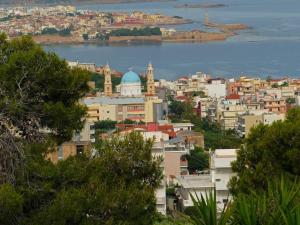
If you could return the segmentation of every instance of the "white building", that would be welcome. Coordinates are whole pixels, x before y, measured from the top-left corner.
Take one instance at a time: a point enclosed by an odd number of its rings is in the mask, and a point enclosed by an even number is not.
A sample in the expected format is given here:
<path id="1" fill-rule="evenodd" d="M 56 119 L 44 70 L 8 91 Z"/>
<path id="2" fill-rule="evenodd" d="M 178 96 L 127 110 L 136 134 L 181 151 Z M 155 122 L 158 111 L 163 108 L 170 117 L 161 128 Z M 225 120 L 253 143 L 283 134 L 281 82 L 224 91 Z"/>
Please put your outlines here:
<path id="1" fill-rule="evenodd" d="M 180 196 L 180 200 L 183 207 L 184 208 L 189 207 L 194 205 L 192 199 L 190 195 L 191 195 L 196 198 L 196 196 L 201 197 L 201 195 L 205 196 L 206 193 L 208 193 L 213 190 L 214 186 L 212 182 L 211 175 L 188 175 L 184 176 L 181 176 L 177 178 L 181 187 L 178 189 L 178 193 Z"/>
<path id="2" fill-rule="evenodd" d="M 173 123 L 170 125 L 173 125 L 174 129 L 175 132 L 182 131 L 191 131 L 193 126 L 195 126 L 191 123 Z"/>
<path id="3" fill-rule="evenodd" d="M 228 184 L 231 178 L 231 177 L 235 175 L 232 171 L 231 167 L 231 163 L 236 160 L 237 154 L 236 156 L 237 149 L 217 149 L 210 154 L 210 170 L 209 174 L 203 175 L 195 175 L 181 176 L 177 178 L 181 186 L 178 191 L 183 208 L 194 205 L 190 196 L 191 195 L 200 197 L 202 193 L 203 196 L 210 191 L 216 190 L 216 195 L 217 207 L 218 211 L 222 211 L 224 207 L 231 198 L 228 187 Z"/>
<path id="4" fill-rule="evenodd" d="M 231 198 L 228 187 L 228 184 L 231 178 L 231 177 L 235 175 L 232 171 L 231 167 L 231 163 L 236 160 L 237 156 L 237 149 L 216 149 L 215 151 L 211 153 L 211 161 L 210 170 L 212 181 L 213 182 L 215 187 L 216 195 L 217 206 L 219 210 L 222 210 L 226 204 Z"/>
<path id="5" fill-rule="evenodd" d="M 165 156 L 165 152 L 164 147 L 163 140 L 168 139 L 168 135 L 163 133 L 160 131 L 156 131 L 152 132 L 142 132 L 144 139 L 155 138 L 154 143 L 152 151 L 152 156 L 155 157 L 160 157 L 164 160 Z M 166 215 L 166 184 L 164 179 L 163 179 L 160 185 L 156 190 L 155 192 L 156 202 L 156 207 L 158 212 L 164 215 Z M 165 165 L 165 161 L 163 160 L 161 166 L 163 173 L 164 177 L 165 175 L 165 169 L 164 171 Z"/>
<path id="6" fill-rule="evenodd" d="M 223 79 L 213 79 L 209 80 L 208 84 L 205 85 L 205 89 L 207 90 L 207 95 L 212 98 L 218 98 L 225 97 L 226 95 L 226 87 L 225 80 Z"/>
<path id="7" fill-rule="evenodd" d="M 154 138 L 154 144 L 152 150 L 152 157 L 161 157 L 163 160 L 161 164 L 161 168 L 163 172 L 164 178 L 161 183 L 159 187 L 156 191 L 156 205 L 157 211 L 166 216 L 166 183 L 174 182 L 174 180 L 171 181 L 171 177 L 179 177 L 181 173 L 188 174 L 187 169 L 187 162 L 183 162 L 181 157 L 189 153 L 189 146 L 187 146 L 184 139 L 180 137 L 171 139 L 169 139 L 169 135 L 161 131 L 144 131 L 140 130 L 144 138 L 145 139 Z"/>

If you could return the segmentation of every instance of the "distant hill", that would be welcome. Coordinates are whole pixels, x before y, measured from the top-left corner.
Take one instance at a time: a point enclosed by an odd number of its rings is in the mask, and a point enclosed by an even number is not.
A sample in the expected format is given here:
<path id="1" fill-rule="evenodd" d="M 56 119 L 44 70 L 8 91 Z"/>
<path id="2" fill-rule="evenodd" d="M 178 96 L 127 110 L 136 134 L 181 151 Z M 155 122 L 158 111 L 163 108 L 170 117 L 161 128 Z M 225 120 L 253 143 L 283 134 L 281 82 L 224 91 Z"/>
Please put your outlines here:
<path id="1" fill-rule="evenodd" d="M 17 5 L 39 4 L 60 4 L 83 3 L 102 3 L 106 4 L 123 3 L 145 2 L 166 1 L 164 0 L 0 0 L 0 4 Z"/>

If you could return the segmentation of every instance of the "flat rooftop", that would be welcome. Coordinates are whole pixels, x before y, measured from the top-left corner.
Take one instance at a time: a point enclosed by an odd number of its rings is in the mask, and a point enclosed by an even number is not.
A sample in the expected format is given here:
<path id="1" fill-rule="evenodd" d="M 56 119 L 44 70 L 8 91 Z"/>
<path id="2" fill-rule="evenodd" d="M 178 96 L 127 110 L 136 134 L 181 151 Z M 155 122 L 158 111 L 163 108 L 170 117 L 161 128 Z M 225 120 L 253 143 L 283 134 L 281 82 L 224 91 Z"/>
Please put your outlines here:
<path id="1" fill-rule="evenodd" d="M 237 153 L 236 154 L 237 150 L 238 149 L 216 149 L 215 152 L 215 156 L 218 157 L 236 157 Z"/>
<path id="2" fill-rule="evenodd" d="M 177 177 L 177 178 L 179 182 L 182 186 L 184 188 L 210 188 L 214 187 L 214 184 L 212 183 L 212 179 L 210 175 L 184 175 L 186 176 L 181 176 Z"/>
<path id="3" fill-rule="evenodd" d="M 88 106 L 88 105 L 99 104 L 116 105 L 120 105 L 125 104 L 123 105 L 130 104 L 144 104 L 145 101 L 143 97 L 112 97 L 102 96 L 100 97 L 91 97 L 85 98 L 83 99 L 83 103 Z"/>

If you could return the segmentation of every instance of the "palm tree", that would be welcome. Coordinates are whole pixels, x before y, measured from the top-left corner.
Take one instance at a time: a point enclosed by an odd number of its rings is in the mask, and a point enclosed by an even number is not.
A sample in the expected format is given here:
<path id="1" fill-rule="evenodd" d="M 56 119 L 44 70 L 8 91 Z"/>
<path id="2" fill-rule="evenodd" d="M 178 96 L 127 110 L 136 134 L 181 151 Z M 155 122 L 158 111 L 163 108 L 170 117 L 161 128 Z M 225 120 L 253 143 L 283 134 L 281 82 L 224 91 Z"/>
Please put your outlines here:
<path id="1" fill-rule="evenodd" d="M 220 214 L 217 213 L 216 195 L 215 192 L 209 192 L 199 197 L 196 193 L 195 195 L 190 194 L 194 205 L 194 210 L 192 211 L 190 216 L 184 216 L 186 222 L 195 225 L 276 225 L 274 224 L 283 225 L 300 225 L 300 186 L 298 181 L 296 180 L 292 182 L 282 176 L 281 179 L 274 179 L 268 182 L 268 188 L 266 191 L 262 192 L 246 194 L 242 193 L 235 197 L 231 203 L 230 201 Z"/>
<path id="2" fill-rule="evenodd" d="M 191 194 L 190 195 L 194 205 L 194 209 L 190 216 L 184 216 L 186 221 L 187 222 L 194 225 L 227 225 L 230 218 L 231 213 L 230 211 L 230 207 L 224 207 L 224 208 L 220 214 L 219 216 L 217 210 L 216 196 L 215 191 L 205 192 L 205 197 L 201 194 L 200 198 L 196 193 L 195 196 Z"/>

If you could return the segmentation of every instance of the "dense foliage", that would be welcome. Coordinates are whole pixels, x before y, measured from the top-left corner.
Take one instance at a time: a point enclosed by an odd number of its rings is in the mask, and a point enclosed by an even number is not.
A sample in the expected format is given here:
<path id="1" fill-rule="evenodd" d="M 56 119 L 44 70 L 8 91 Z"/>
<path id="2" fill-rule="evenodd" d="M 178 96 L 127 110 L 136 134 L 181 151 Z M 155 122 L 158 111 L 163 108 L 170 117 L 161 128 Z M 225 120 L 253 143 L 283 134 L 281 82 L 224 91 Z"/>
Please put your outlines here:
<path id="1" fill-rule="evenodd" d="M 135 28 L 131 29 L 123 28 L 115 30 L 113 30 L 110 34 L 110 36 L 147 36 L 156 35 L 160 35 L 162 34 L 159 27 L 153 27 L 155 28 L 148 27 L 144 27 L 146 28 Z"/>
<path id="2" fill-rule="evenodd" d="M 101 74 L 96 73 L 92 73 L 90 76 L 90 80 L 95 82 L 96 89 L 100 90 L 98 91 L 103 91 L 104 89 L 104 76 Z M 117 76 L 116 77 L 113 73 L 111 77 L 112 85 L 113 90 L 115 90 L 117 85 L 119 85 L 121 81 L 121 77 Z M 141 81 L 143 88 L 144 86 L 144 91 L 146 90 L 147 82 L 146 84 L 147 80 L 145 77 L 140 76 Z"/>
<path id="3" fill-rule="evenodd" d="M 262 191 L 252 192 L 248 194 L 240 194 L 228 204 L 226 208 L 218 214 L 216 206 L 216 195 L 212 192 L 208 193 L 208 194 L 195 197 L 191 196 L 195 205 L 194 209 L 189 212 L 190 216 L 184 216 L 188 223 L 196 225 L 272 225 L 276 224 L 285 225 L 293 225 L 300 224 L 300 188 L 299 184 L 296 180 L 292 182 L 286 179 L 281 178 L 281 179 L 274 178 L 268 182 L 268 190 Z"/>
<path id="4" fill-rule="evenodd" d="M 205 170 L 209 168 L 209 154 L 202 149 L 197 147 L 195 149 L 190 152 L 190 154 L 186 155 L 187 161 L 188 159 L 188 169 L 190 174 L 194 174 L 201 171 Z"/>
<path id="5" fill-rule="evenodd" d="M 77 69 L 70 69 L 65 61 L 61 60 L 53 53 L 47 53 L 39 46 L 34 43 L 30 37 L 22 37 L 8 41 L 5 35 L 1 35 L 0 38 L 0 183 L 7 181 L 14 182 L 14 177 L 17 170 L 17 165 L 24 164 L 24 146 L 33 142 L 41 142 L 50 137 L 60 142 L 71 138 L 74 130 L 78 130 L 82 128 L 82 118 L 85 114 L 85 107 L 79 104 L 78 100 L 85 95 L 88 90 L 87 82 L 88 78 L 87 72 Z"/>
<path id="6" fill-rule="evenodd" d="M 72 28 L 70 27 L 59 30 L 55 29 L 57 28 L 50 27 L 46 27 L 48 28 L 44 28 L 41 33 L 43 35 L 55 35 L 68 36 L 71 34 Z"/>
<path id="7" fill-rule="evenodd" d="M 78 103 L 88 90 L 87 82 L 89 74 L 79 69 L 70 69 L 65 61 L 61 60 L 53 53 L 46 53 L 28 37 L 23 37 L 8 42 L 3 34 L 0 38 L 0 179 L 0 224 L 11 225 L 44 225 L 135 224 L 152 224 L 156 216 L 156 203 L 154 191 L 159 185 L 162 177 L 159 159 L 153 159 L 151 154 L 152 140 L 144 141 L 141 135 L 133 133 L 123 138 L 116 137 L 109 141 L 105 141 L 98 144 L 92 158 L 88 153 L 69 158 L 54 164 L 46 159 L 48 154 L 57 144 L 70 139 L 75 131 L 81 129 L 86 109 Z"/>
<path id="8" fill-rule="evenodd" d="M 103 91 L 104 89 L 104 75 L 96 73 L 92 73 L 90 76 L 90 80 L 95 82 L 95 85 L 98 90 Z M 115 90 L 116 86 L 121 83 L 121 77 L 116 76 L 112 74 L 111 78 L 113 90 Z"/>
<path id="9" fill-rule="evenodd" d="M 232 166 L 234 172 L 236 172 L 238 177 L 233 178 L 231 182 L 232 191 L 235 193 L 240 192 L 248 192 L 252 190 L 263 189 L 267 189 L 267 180 L 273 177 L 276 177 L 283 173 L 288 177 L 300 176 L 300 168 L 299 164 L 300 156 L 300 108 L 293 108 L 288 112 L 286 120 L 276 122 L 269 126 L 265 125 L 260 125 L 253 129 L 251 131 L 245 142 L 245 144 L 238 153 L 237 160 Z"/>
<path id="10" fill-rule="evenodd" d="M 44 159 L 45 148 L 40 145 L 31 145 L 26 152 L 27 162 L 26 166 L 27 176 L 18 177 L 16 186 L 7 185 L 0 186 L 0 224 L 48 225 L 105 224 L 152 224 L 156 217 L 156 203 L 154 191 L 159 185 L 162 177 L 160 166 L 160 159 L 153 159 L 151 154 L 152 140 L 145 141 L 139 133 L 132 133 L 124 138 L 114 138 L 109 141 L 104 141 L 97 149 L 96 157 L 91 159 L 88 155 L 80 155 L 54 164 Z"/>
<path id="11" fill-rule="evenodd" d="M 115 129 L 115 125 L 117 124 L 117 121 L 107 120 L 101 120 L 103 121 L 99 121 L 95 122 L 94 126 L 95 130 L 106 131 L 110 130 Z"/>

